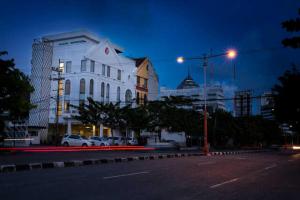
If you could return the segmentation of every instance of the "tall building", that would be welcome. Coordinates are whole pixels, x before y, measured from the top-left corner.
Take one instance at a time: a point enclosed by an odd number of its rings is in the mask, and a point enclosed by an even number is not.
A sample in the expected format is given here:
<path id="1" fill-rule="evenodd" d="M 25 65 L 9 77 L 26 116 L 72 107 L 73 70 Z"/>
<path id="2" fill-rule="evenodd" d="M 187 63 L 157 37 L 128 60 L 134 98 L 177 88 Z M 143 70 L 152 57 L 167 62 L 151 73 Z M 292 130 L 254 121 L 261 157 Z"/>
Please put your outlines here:
<path id="1" fill-rule="evenodd" d="M 42 141 L 51 140 L 51 138 L 58 129 L 60 135 L 74 133 L 84 135 L 98 135 L 102 136 L 111 134 L 109 127 L 88 127 L 84 126 L 79 122 L 72 119 L 70 116 L 76 114 L 76 110 L 69 105 L 79 105 L 79 103 L 86 101 L 87 97 L 92 97 L 95 101 L 130 103 L 135 97 L 135 92 L 136 76 L 135 72 L 136 64 L 135 60 L 126 57 L 122 55 L 123 49 L 115 44 L 111 43 L 108 39 L 100 38 L 86 31 L 71 32 L 46 36 L 34 41 L 32 48 L 32 62 L 31 78 L 32 84 L 35 90 L 31 96 L 31 102 L 37 106 L 30 111 L 29 126 L 37 128 Z M 55 68 L 61 69 L 60 76 Z M 56 120 L 58 120 L 58 127 L 56 125 Z"/>
<path id="2" fill-rule="evenodd" d="M 165 87 L 161 87 L 160 90 L 160 96 L 161 98 L 165 97 L 174 96 L 181 96 L 188 97 L 192 99 L 198 100 L 193 103 L 193 109 L 198 110 L 203 110 L 204 104 L 204 96 L 203 87 L 200 87 L 193 79 L 189 73 L 186 78 L 180 83 L 176 89 L 170 89 Z M 208 85 L 207 88 L 207 105 L 208 109 L 214 112 L 217 109 L 221 109 L 226 110 L 226 108 L 224 102 L 224 94 L 222 86 L 218 85 Z"/>
<path id="3" fill-rule="evenodd" d="M 242 91 L 237 91 L 235 92 L 234 105 L 234 113 L 236 117 L 250 116 L 252 113 L 252 91 L 250 90 L 246 90 Z"/>
<path id="4" fill-rule="evenodd" d="M 266 119 L 273 120 L 274 120 L 274 100 L 272 92 L 266 92 L 262 94 L 260 109 L 261 113 L 261 116 Z"/>
<path id="5" fill-rule="evenodd" d="M 136 101 L 138 105 L 144 104 L 148 99 L 150 101 L 157 100 L 158 96 L 158 87 L 159 81 L 158 76 L 153 65 L 149 59 L 149 58 L 144 57 L 142 58 L 135 58 L 136 64 L 136 74 L 137 78 L 136 87 Z"/>

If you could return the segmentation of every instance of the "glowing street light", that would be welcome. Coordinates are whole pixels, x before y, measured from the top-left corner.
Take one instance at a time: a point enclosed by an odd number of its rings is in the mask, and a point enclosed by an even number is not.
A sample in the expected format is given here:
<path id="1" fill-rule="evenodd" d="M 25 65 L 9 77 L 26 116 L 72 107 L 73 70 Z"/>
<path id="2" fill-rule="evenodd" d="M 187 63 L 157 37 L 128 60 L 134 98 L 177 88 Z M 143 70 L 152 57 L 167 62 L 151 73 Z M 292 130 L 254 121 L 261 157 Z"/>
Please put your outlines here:
<path id="1" fill-rule="evenodd" d="M 182 63 L 184 62 L 184 58 L 182 56 L 177 58 L 177 62 L 181 64 Z"/>
<path id="2" fill-rule="evenodd" d="M 208 59 L 216 57 L 225 56 L 230 59 L 234 59 L 237 55 L 237 51 L 232 49 L 230 49 L 224 53 L 213 55 L 207 55 L 205 54 L 201 57 L 186 58 L 182 57 L 183 56 L 177 58 L 177 62 L 181 64 L 186 60 L 202 60 L 203 62 L 204 80 L 204 85 L 203 83 L 204 91 L 203 89 L 204 97 L 204 147 L 203 149 L 204 155 L 209 155 L 208 140 L 207 120 L 207 102 L 206 81 L 206 69 L 208 65 Z"/>
<path id="3" fill-rule="evenodd" d="M 230 59 L 234 59 L 237 55 L 237 54 L 236 50 L 232 49 L 231 49 L 227 51 L 227 57 Z"/>

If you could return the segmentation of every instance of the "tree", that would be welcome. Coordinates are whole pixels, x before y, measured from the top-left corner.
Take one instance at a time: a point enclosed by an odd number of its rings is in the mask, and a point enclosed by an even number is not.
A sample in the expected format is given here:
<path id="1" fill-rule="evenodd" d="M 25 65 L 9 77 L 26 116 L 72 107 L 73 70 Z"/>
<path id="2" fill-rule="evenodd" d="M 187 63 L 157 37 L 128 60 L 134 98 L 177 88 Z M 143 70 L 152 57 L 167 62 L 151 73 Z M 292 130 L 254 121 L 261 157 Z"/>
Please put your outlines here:
<path id="1" fill-rule="evenodd" d="M 285 31 L 292 32 L 299 32 L 300 30 L 300 18 L 298 17 L 299 18 L 289 20 L 282 22 L 282 27 L 287 30 Z M 285 47 L 300 48 L 300 36 L 296 36 L 289 38 L 284 38 L 286 39 L 282 40 L 282 43 Z M 300 16 L 300 9 L 299 7 L 298 13 Z"/>
<path id="2" fill-rule="evenodd" d="M 293 66 L 292 70 L 287 70 L 283 75 L 278 78 L 279 82 L 279 84 L 277 84 L 273 87 L 272 91 L 274 92 L 274 113 L 277 120 L 281 123 L 286 123 L 293 126 L 295 131 L 300 132 L 300 128 L 299 124 L 300 120 L 300 97 L 298 94 L 299 87 L 300 83 L 300 73 L 297 69 L 296 66 Z"/>
<path id="3" fill-rule="evenodd" d="M 30 103 L 30 93 L 34 91 L 33 87 L 30 85 L 30 81 L 28 76 L 15 67 L 14 60 L 12 59 L 8 60 L 4 60 L 0 58 L 0 131 L 4 130 L 4 121 L 7 120 L 12 121 L 21 120 L 27 117 L 30 109 L 31 109 L 35 106 Z M 7 52 L 0 52 L 0 57 L 7 54 Z"/>

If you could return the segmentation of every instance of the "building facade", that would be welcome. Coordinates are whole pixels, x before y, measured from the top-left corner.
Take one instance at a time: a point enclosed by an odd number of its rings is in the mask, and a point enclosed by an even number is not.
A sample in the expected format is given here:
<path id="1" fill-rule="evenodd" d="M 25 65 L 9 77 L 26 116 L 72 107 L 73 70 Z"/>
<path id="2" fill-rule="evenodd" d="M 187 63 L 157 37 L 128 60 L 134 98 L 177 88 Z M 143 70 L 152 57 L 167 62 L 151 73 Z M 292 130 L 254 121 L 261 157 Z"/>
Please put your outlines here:
<path id="1" fill-rule="evenodd" d="M 136 74 L 137 78 L 136 87 L 136 102 L 139 106 L 140 105 L 144 104 L 148 99 L 150 101 L 157 100 L 158 96 L 158 89 L 159 81 L 158 76 L 153 65 L 149 59 L 150 58 L 143 57 L 145 58 L 135 58 L 136 64 Z"/>
<path id="2" fill-rule="evenodd" d="M 192 78 L 189 73 L 188 76 L 180 83 L 176 89 L 170 89 L 165 87 L 161 87 L 160 90 L 160 97 L 181 96 L 190 98 L 198 101 L 193 102 L 193 106 L 192 109 L 202 111 L 204 106 L 204 96 L 203 87 L 200 87 Z M 207 97 L 207 105 L 208 109 L 213 112 L 217 109 L 227 110 L 226 109 L 225 104 L 223 98 L 224 100 L 224 94 L 223 89 L 221 85 L 208 85 L 207 88 Z"/>
<path id="3" fill-rule="evenodd" d="M 46 36 L 34 41 L 32 48 L 32 65 L 31 80 L 35 90 L 31 96 L 31 102 L 37 106 L 30 113 L 29 122 L 29 126 L 40 127 L 39 133 L 41 136 L 41 140 L 51 140 L 51 136 L 58 130 L 60 135 L 74 133 L 72 134 L 109 136 L 111 130 L 107 127 L 85 127 L 79 122 L 72 119 L 72 115 L 75 115 L 77 111 L 69 105 L 78 105 L 91 96 L 94 100 L 106 103 L 111 102 L 121 102 L 121 105 L 132 101 L 135 97 L 136 76 L 135 71 L 136 65 L 135 61 L 122 55 L 123 49 L 112 43 L 108 39 L 100 38 L 86 31 L 78 31 Z M 57 72 L 58 68 L 62 72 Z M 117 136 L 119 131 L 115 131 Z"/>
<path id="4" fill-rule="evenodd" d="M 235 92 L 234 103 L 234 113 L 235 117 L 241 117 L 248 116 L 252 115 L 252 91 L 250 90 L 245 90 L 243 91 L 237 91 Z"/>
<path id="5" fill-rule="evenodd" d="M 261 103 L 260 108 L 261 116 L 266 119 L 270 120 L 274 120 L 274 100 L 272 92 L 264 92 L 261 98 Z"/>

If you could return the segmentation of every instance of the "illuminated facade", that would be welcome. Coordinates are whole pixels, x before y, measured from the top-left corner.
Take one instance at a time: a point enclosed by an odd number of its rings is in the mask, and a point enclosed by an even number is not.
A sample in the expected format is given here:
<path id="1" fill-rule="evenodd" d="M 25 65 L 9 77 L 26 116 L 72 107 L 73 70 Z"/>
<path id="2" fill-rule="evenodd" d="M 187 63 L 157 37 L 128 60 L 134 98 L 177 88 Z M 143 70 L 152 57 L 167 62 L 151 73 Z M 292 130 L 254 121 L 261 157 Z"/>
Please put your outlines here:
<path id="1" fill-rule="evenodd" d="M 143 104 L 148 100 L 150 101 L 157 100 L 158 96 L 158 86 L 159 82 L 158 77 L 152 64 L 149 59 L 144 57 L 145 58 L 137 58 L 135 59 L 136 63 L 136 76 L 137 80 L 136 85 L 136 102 L 139 106 Z"/>
<path id="2" fill-rule="evenodd" d="M 32 49 L 32 67 L 31 80 L 35 90 L 31 96 L 31 102 L 38 107 L 30 111 L 29 125 L 41 127 L 40 133 L 42 140 L 51 140 L 51 136 L 57 131 L 56 122 L 57 118 L 56 115 L 58 110 L 58 127 L 60 135 L 66 134 L 97 135 L 103 136 L 111 134 L 109 129 L 103 126 L 97 127 L 85 127 L 80 123 L 73 120 L 71 116 L 76 114 L 76 110 L 69 105 L 79 105 L 80 102 L 86 101 L 87 97 L 92 97 L 94 100 L 106 103 L 111 102 L 121 102 L 121 105 L 135 98 L 135 91 L 136 77 L 135 75 L 136 65 L 135 61 L 122 55 L 123 49 L 112 43 L 108 39 L 100 38 L 86 31 L 79 31 L 46 36 L 34 42 Z M 52 69 L 59 66 L 62 70 L 60 78 L 57 72 Z M 57 91 L 59 91 L 58 109 L 57 110 Z M 120 134 L 116 129 L 116 135 Z"/>

